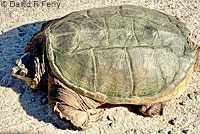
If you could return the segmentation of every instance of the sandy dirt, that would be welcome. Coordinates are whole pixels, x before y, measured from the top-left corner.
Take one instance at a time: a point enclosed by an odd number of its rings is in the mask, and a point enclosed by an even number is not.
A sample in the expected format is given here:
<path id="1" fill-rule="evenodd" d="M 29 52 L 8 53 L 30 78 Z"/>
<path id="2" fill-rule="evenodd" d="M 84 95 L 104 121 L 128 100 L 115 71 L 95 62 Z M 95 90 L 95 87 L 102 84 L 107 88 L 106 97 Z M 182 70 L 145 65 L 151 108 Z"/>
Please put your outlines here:
<path id="1" fill-rule="evenodd" d="M 11 76 L 10 72 L 13 62 L 22 55 L 26 44 L 30 39 L 34 32 L 38 31 L 41 25 L 45 21 L 61 17 L 73 11 L 81 10 L 90 8 L 110 6 L 127 4 L 147 7 L 152 9 L 156 9 L 162 12 L 178 17 L 182 22 L 186 23 L 187 26 L 195 36 L 191 36 L 193 40 L 200 38 L 199 32 L 200 28 L 200 0 L 144 0 L 97 0 L 99 1 L 91 0 L 56 0 L 49 0 L 43 3 L 36 1 L 38 0 L 32 1 L 27 0 L 27 3 L 21 4 L 16 2 L 22 2 L 22 0 L 11 1 L 5 0 L 0 0 L 0 133 L 28 133 L 33 134 L 37 133 L 44 134 L 65 134 L 63 133 L 72 134 L 78 133 L 87 134 L 152 134 L 162 133 L 164 134 L 200 134 L 200 82 L 200 73 L 194 73 L 186 92 L 180 97 L 171 101 L 171 102 L 166 108 L 162 117 L 152 117 L 154 118 L 140 116 L 124 107 L 117 107 L 106 110 L 103 116 L 103 118 L 86 131 L 80 131 L 70 130 L 72 129 L 70 125 L 61 121 L 57 120 L 48 108 L 45 92 L 35 91 L 30 90 L 24 82 Z M 52 4 L 47 4 L 48 1 Z M 56 4 L 58 1 L 60 5 Z"/>

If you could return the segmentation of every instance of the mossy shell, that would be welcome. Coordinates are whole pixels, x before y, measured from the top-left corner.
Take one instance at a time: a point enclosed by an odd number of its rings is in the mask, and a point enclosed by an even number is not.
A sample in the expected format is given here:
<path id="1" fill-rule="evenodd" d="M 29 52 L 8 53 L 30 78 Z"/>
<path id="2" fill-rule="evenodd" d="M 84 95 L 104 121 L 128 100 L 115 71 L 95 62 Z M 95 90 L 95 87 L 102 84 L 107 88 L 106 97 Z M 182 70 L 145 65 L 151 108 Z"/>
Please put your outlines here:
<path id="1" fill-rule="evenodd" d="M 66 85 L 78 93 L 84 95 L 101 102 L 117 104 L 143 104 L 154 103 L 172 99 L 178 96 L 183 92 L 189 81 L 186 76 L 191 77 L 192 67 L 194 62 L 193 58 L 194 54 L 187 42 L 187 38 L 190 32 L 183 23 L 179 21 L 174 17 L 165 14 L 158 11 L 141 7 L 125 5 L 125 6 L 107 7 L 74 12 L 69 14 L 62 18 L 51 22 L 45 30 L 45 35 L 47 39 L 47 53 L 50 66 L 55 76 L 61 80 Z"/>

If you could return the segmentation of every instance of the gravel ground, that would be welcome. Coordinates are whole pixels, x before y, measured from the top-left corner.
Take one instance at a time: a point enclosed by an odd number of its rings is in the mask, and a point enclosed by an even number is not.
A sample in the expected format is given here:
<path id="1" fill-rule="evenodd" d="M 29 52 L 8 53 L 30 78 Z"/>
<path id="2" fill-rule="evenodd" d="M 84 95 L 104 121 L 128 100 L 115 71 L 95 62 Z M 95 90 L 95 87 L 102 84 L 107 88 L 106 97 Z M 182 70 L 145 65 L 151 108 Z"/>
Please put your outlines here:
<path id="1" fill-rule="evenodd" d="M 167 134 L 200 134 L 200 82 L 200 73 L 194 73 L 190 85 L 185 93 L 180 97 L 171 101 L 165 110 L 164 115 L 160 117 L 155 117 L 151 118 L 147 117 L 143 117 L 132 112 L 125 107 L 117 107 L 109 109 L 106 109 L 103 118 L 86 131 L 73 131 L 70 125 L 56 119 L 55 115 L 48 109 L 46 92 L 34 91 L 30 90 L 24 82 L 11 76 L 10 72 L 13 62 L 23 54 L 25 45 L 30 39 L 34 32 L 38 31 L 41 25 L 44 21 L 61 17 L 73 11 L 81 10 L 90 8 L 127 4 L 143 6 L 161 11 L 177 17 L 186 24 L 193 34 L 192 39 L 199 39 L 200 21 L 200 0 L 139 0 L 141 1 L 133 0 L 101 0 L 97 1 L 93 0 L 66 0 L 68 1 L 51 0 L 41 3 L 36 0 L 32 1 L 27 0 L 25 4 L 17 3 L 23 0 L 7 1 L 0 0 L 0 79 L 0 133 L 28 133 L 32 134 L 39 133 L 45 134 L 68 133 L 73 134 L 77 133 L 88 134 L 97 134 L 101 133 L 106 134 L 114 133 L 119 134 L 152 134 L 160 133 Z M 57 6 L 56 1 L 61 4 Z M 47 2 L 54 3 L 52 4 L 47 4 Z"/>

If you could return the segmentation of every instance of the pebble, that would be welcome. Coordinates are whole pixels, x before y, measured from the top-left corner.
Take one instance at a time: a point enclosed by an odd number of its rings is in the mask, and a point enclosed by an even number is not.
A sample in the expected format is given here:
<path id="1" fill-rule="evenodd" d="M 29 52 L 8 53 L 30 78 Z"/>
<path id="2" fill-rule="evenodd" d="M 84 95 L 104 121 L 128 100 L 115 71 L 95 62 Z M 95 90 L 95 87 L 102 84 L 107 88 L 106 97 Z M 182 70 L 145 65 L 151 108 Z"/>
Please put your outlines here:
<path id="1" fill-rule="evenodd" d="M 19 35 L 21 37 L 25 35 L 25 33 L 24 32 L 20 32 Z"/>
<path id="2" fill-rule="evenodd" d="M 41 104 L 44 105 L 48 103 L 48 97 L 47 96 L 43 96 L 41 99 Z"/>
<path id="3" fill-rule="evenodd" d="M 169 122 L 168 123 L 172 125 L 175 125 L 177 121 L 177 118 L 176 118 L 169 120 Z"/>
<path id="4" fill-rule="evenodd" d="M 200 92 L 198 91 L 196 91 L 194 92 L 195 96 L 199 96 L 200 94 Z"/>
<path id="5" fill-rule="evenodd" d="M 22 88 L 20 90 L 20 95 L 24 94 L 25 90 L 26 89 Z"/>
<path id="6" fill-rule="evenodd" d="M 137 130 L 132 128 L 132 129 L 125 131 L 125 134 L 133 134 L 137 133 Z"/>
<path id="7" fill-rule="evenodd" d="M 115 121 L 115 118 L 113 116 L 109 115 L 108 114 L 107 119 L 111 121 Z"/>
<path id="8" fill-rule="evenodd" d="M 183 102 L 178 103 L 183 106 L 186 106 L 186 104 L 187 103 Z"/>
<path id="9" fill-rule="evenodd" d="M 109 125 L 112 129 L 113 128 L 116 126 L 114 122 L 109 121 L 108 123 L 108 127 Z"/>
<path id="10" fill-rule="evenodd" d="M 115 118 L 113 116 L 109 115 L 107 117 L 108 122 L 108 126 L 113 128 L 114 126 L 115 128 L 115 122 L 114 124 Z"/>
<path id="11" fill-rule="evenodd" d="M 194 100 L 194 93 L 189 93 L 191 94 L 188 94 L 189 99 Z"/>
<path id="12" fill-rule="evenodd" d="M 35 102 L 35 98 L 33 98 L 32 97 L 31 102 Z"/>
<path id="13" fill-rule="evenodd" d="M 159 132 L 157 133 L 163 133 L 164 132 L 163 129 L 161 129 L 157 131 Z"/>
<path id="14" fill-rule="evenodd" d="M 186 129 L 182 131 L 184 134 L 188 134 L 189 133 L 189 129 Z"/>
<path id="15" fill-rule="evenodd" d="M 168 134 L 175 134 L 174 131 L 168 131 Z"/>

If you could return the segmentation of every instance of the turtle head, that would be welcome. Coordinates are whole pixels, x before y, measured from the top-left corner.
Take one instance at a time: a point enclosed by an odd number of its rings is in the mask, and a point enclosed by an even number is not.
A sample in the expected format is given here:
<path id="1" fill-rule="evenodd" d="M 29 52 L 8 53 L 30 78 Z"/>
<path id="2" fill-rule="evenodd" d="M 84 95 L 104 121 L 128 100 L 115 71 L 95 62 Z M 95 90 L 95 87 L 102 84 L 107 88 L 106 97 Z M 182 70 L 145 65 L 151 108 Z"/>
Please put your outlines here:
<path id="1" fill-rule="evenodd" d="M 36 32 L 31 39 L 27 44 L 25 48 L 25 53 L 18 59 L 14 62 L 14 65 L 11 71 L 12 75 L 16 77 L 25 81 L 31 88 L 36 89 L 40 88 L 44 86 L 46 87 L 47 81 L 47 74 L 45 69 L 47 68 L 45 64 L 45 59 L 48 59 L 45 57 L 46 43 L 46 38 L 44 30 L 50 25 L 52 21 L 48 21 L 48 22 L 43 24 L 39 32 Z"/>
<path id="2" fill-rule="evenodd" d="M 44 44 L 45 41 L 43 35 L 39 33 L 40 34 L 36 34 L 27 45 L 25 49 L 25 53 L 18 59 L 14 62 L 14 65 L 11 71 L 12 75 L 16 77 L 25 81 L 31 88 L 35 89 L 39 88 L 39 84 L 40 86 L 43 81 L 43 77 L 45 79 L 43 76 L 45 72 L 44 52 L 45 48 L 43 44 Z"/>
<path id="3" fill-rule="evenodd" d="M 26 81 L 26 82 L 31 88 L 35 88 L 37 87 L 36 76 L 37 71 L 36 68 L 36 59 L 33 54 L 32 54 L 29 52 L 27 52 L 14 62 L 14 65 L 11 72 L 12 72 L 12 75 L 16 77 L 25 81 Z"/>

